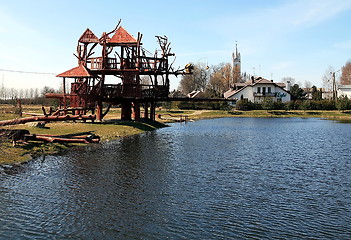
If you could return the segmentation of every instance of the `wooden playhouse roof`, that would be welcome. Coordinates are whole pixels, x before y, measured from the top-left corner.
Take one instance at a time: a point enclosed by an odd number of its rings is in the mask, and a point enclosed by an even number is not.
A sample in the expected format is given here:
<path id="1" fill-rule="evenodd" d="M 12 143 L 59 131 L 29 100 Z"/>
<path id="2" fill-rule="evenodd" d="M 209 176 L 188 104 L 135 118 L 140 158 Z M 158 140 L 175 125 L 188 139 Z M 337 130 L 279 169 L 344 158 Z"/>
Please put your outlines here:
<path id="1" fill-rule="evenodd" d="M 137 44 L 137 40 L 130 34 L 121 26 L 120 26 L 116 31 L 115 33 L 109 41 L 109 44 L 120 45 Z"/>
<path id="2" fill-rule="evenodd" d="M 69 78 L 86 77 L 92 77 L 92 76 L 89 72 L 87 68 L 86 68 L 82 65 L 78 65 L 80 66 L 71 69 L 62 73 L 57 75 L 56 77 L 65 77 Z"/>
<path id="3" fill-rule="evenodd" d="M 86 30 L 81 36 L 78 41 L 78 42 L 83 43 L 95 43 L 99 42 L 99 40 L 93 32 L 88 28 Z"/>

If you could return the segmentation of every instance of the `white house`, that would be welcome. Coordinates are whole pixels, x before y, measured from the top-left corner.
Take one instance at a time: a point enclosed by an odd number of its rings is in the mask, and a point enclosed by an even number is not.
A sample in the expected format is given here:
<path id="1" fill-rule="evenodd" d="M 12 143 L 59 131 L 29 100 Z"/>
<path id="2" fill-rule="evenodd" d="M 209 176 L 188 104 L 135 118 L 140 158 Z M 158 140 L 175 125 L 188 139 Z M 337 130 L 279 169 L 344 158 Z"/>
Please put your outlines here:
<path id="1" fill-rule="evenodd" d="M 246 99 L 252 102 L 262 102 L 264 98 L 268 97 L 272 97 L 275 101 L 279 101 L 286 102 L 291 101 L 291 96 L 289 92 L 290 85 L 286 91 L 284 83 L 274 83 L 273 80 L 268 80 L 260 77 L 255 79 L 253 77 L 250 81 L 243 83 L 237 83 L 232 86 L 231 89 L 224 93 L 224 98 L 238 99 L 236 100 Z"/>
<path id="2" fill-rule="evenodd" d="M 350 100 L 351 98 L 351 85 L 339 85 L 337 91 L 337 95 L 338 97 L 343 96 L 347 96 Z"/>

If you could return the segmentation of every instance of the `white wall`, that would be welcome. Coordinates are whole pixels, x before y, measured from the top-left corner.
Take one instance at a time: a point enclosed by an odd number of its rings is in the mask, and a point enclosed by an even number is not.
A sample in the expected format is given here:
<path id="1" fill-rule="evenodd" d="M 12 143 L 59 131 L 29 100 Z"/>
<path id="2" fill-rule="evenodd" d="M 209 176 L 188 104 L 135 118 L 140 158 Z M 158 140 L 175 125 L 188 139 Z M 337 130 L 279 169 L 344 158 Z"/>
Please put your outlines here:
<path id="1" fill-rule="evenodd" d="M 282 100 L 282 102 L 287 102 L 291 101 L 291 95 L 284 90 L 272 84 L 259 84 L 261 85 L 255 85 L 254 87 L 250 86 L 248 86 L 239 92 L 232 96 L 232 98 L 236 98 L 239 100 L 240 100 L 242 95 L 243 95 L 243 98 L 247 99 L 252 102 L 254 102 L 255 101 L 254 96 L 254 92 L 257 93 L 257 86 L 259 86 L 261 89 L 261 94 L 262 92 L 262 87 L 266 87 L 266 93 L 268 93 L 268 87 L 271 87 L 271 93 L 277 93 L 277 98 L 281 98 Z"/>
<path id="2" fill-rule="evenodd" d="M 350 100 L 351 96 L 351 85 L 345 85 L 347 86 L 343 85 L 345 86 L 340 86 L 340 88 L 338 88 L 337 92 L 337 96 L 339 97 L 342 96 L 347 96 Z"/>
<path id="3" fill-rule="evenodd" d="M 291 97 L 290 93 L 288 93 L 282 89 L 278 87 L 277 86 L 275 92 L 277 93 L 277 97 L 279 97 L 280 94 L 282 101 L 283 102 L 287 102 L 291 101 Z"/>
<path id="4" fill-rule="evenodd" d="M 238 98 L 236 99 L 241 100 L 241 96 L 243 96 L 244 99 L 247 99 L 252 102 L 254 101 L 253 92 L 253 88 L 251 86 L 247 86 L 249 87 L 246 87 L 237 93 L 232 96 L 232 98 Z"/>

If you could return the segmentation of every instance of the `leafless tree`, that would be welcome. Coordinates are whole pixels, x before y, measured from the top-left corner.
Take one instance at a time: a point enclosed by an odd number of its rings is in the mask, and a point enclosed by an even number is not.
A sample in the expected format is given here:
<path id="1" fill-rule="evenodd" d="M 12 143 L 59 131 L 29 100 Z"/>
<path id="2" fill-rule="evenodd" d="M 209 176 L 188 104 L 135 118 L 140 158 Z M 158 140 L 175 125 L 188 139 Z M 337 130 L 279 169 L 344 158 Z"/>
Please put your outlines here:
<path id="1" fill-rule="evenodd" d="M 326 69 L 325 73 L 322 78 L 323 82 L 323 88 L 327 91 L 332 91 L 333 87 L 333 84 L 332 73 L 336 71 L 335 70 L 332 66 L 328 66 L 327 71 Z"/>
<path id="2" fill-rule="evenodd" d="M 342 67 L 341 71 L 340 84 L 345 85 L 351 85 L 351 62 L 350 60 Z"/>
<path id="3" fill-rule="evenodd" d="M 151 82 L 151 78 L 148 76 L 141 76 L 140 79 L 140 84 L 145 85 L 151 85 L 152 83 Z"/>
<path id="4" fill-rule="evenodd" d="M 306 80 L 304 84 L 305 88 L 309 89 L 312 88 L 312 83 L 310 81 Z"/>
<path id="5" fill-rule="evenodd" d="M 230 63 L 222 63 L 220 64 L 212 67 L 212 71 L 209 82 L 208 86 L 209 90 L 211 90 L 219 95 L 223 93 L 229 89 L 232 79 L 232 67 Z"/>
<path id="6" fill-rule="evenodd" d="M 295 83 L 295 79 L 291 77 L 284 77 L 282 80 L 282 82 L 286 84 L 286 86 L 289 81 L 292 87 Z"/>
<path id="7" fill-rule="evenodd" d="M 306 80 L 305 81 L 304 86 L 305 88 L 306 96 L 309 97 L 312 91 L 312 83 L 310 81 Z"/>
<path id="8" fill-rule="evenodd" d="M 194 65 L 193 74 L 190 75 L 186 75 L 182 76 L 182 78 L 180 82 L 179 89 L 183 94 L 187 94 L 190 92 L 195 90 L 200 91 L 205 91 L 205 90 L 207 86 L 210 73 L 209 72 L 208 66 L 205 64 L 200 63 Z"/>

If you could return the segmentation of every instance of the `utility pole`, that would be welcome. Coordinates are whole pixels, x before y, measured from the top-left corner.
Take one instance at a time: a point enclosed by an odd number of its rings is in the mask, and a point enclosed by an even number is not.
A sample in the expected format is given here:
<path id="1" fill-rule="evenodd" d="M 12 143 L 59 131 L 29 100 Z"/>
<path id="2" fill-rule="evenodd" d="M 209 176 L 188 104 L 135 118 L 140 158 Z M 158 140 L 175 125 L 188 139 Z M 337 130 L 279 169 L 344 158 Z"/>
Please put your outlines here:
<path id="1" fill-rule="evenodd" d="M 333 98 L 334 102 L 336 99 L 336 91 L 335 76 L 335 72 L 332 72 L 332 88 Z"/>
<path id="2" fill-rule="evenodd" d="M 336 78 L 336 72 L 338 72 L 342 69 L 340 69 L 337 71 L 330 72 L 332 75 L 332 98 L 334 101 L 337 100 L 337 93 Z"/>

